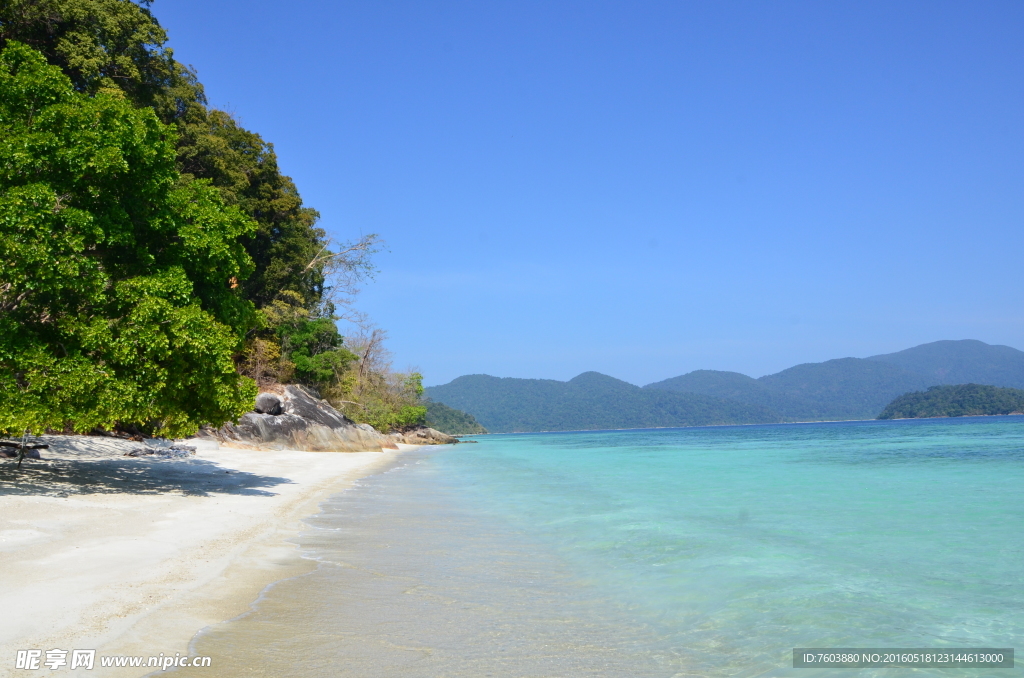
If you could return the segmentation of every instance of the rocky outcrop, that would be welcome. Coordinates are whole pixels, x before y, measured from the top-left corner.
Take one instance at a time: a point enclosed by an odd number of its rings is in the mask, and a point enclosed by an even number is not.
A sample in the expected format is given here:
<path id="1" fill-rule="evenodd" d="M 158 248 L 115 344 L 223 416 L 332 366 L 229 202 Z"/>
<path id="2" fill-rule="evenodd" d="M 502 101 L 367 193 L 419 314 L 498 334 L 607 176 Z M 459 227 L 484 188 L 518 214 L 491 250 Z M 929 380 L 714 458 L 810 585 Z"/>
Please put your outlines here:
<path id="1" fill-rule="evenodd" d="M 170 445 L 159 446 L 147 445 L 137 446 L 124 453 L 124 456 L 135 457 L 153 456 L 157 458 L 181 458 L 195 456 L 197 446 L 177 443 L 173 443 Z"/>
<path id="2" fill-rule="evenodd" d="M 450 435 L 428 427 L 418 427 L 408 431 L 392 433 L 388 435 L 397 442 L 414 445 L 429 445 L 452 444 L 460 442 L 456 437 Z"/>
<path id="3" fill-rule="evenodd" d="M 197 437 L 214 439 L 224 445 L 254 449 L 289 449 L 331 452 L 379 451 L 397 448 L 392 439 L 379 433 L 367 424 L 356 424 L 312 392 L 300 386 L 291 385 L 281 387 L 277 393 L 263 392 L 257 396 L 254 410 L 242 416 L 237 424 L 226 424 L 217 429 L 203 428 Z"/>

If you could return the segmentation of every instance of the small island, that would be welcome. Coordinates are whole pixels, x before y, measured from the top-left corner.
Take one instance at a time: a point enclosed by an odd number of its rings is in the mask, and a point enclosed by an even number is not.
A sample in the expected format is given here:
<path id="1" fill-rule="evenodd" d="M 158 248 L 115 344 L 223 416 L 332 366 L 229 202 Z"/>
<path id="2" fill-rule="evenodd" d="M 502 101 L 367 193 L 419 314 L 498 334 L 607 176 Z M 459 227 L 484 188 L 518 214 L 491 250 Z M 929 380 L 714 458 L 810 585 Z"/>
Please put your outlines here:
<path id="1" fill-rule="evenodd" d="M 895 398 L 876 419 L 897 419 L 1019 414 L 1024 413 L 1024 390 L 1019 389 L 975 384 L 971 384 L 933 386 L 925 391 L 910 392 Z"/>

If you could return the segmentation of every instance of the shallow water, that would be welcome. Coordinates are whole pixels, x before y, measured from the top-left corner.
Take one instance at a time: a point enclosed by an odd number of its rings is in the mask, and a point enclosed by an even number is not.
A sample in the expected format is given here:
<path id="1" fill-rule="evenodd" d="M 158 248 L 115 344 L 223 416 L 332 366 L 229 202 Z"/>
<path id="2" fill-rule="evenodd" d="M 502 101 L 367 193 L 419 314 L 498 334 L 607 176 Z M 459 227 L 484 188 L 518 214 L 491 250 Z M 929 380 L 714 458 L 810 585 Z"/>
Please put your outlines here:
<path id="1" fill-rule="evenodd" d="M 1022 669 L 934 669 L 818 670 L 790 668 L 793 647 L 1013 647 L 1024 634 L 1024 416 L 943 420 L 844 423 L 487 436 L 479 444 L 421 450 L 327 502 L 299 541 L 304 555 L 321 561 L 316 572 L 271 587 L 250 614 L 207 631 L 194 642 L 194 653 L 213 656 L 215 666 L 196 675 L 319 676 L 624 676 L 1019 675 Z"/>

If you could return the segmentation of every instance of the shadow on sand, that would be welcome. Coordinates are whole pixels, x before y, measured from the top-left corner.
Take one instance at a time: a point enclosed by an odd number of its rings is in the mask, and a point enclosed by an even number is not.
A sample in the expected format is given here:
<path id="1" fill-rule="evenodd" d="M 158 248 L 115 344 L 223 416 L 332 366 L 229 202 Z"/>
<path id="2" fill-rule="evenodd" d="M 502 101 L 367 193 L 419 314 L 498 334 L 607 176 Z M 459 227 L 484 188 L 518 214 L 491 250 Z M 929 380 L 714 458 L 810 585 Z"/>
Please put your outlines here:
<path id="1" fill-rule="evenodd" d="M 294 482 L 288 478 L 268 476 L 227 469 L 215 463 L 200 459 L 173 460 L 118 458 L 77 461 L 71 460 L 25 460 L 20 472 L 14 459 L 0 460 L 0 495 L 61 496 L 100 494 L 146 494 L 179 493 L 194 496 L 210 496 L 218 494 L 269 496 L 276 494 L 270 488 Z"/>

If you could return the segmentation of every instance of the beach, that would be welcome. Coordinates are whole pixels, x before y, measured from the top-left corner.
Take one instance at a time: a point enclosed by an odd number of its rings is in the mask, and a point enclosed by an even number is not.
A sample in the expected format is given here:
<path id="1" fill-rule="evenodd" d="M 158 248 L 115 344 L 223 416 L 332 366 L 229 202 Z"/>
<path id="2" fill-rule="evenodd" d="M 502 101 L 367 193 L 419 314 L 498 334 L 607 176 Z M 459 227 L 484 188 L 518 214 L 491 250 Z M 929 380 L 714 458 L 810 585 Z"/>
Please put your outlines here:
<path id="1" fill-rule="evenodd" d="M 0 589 L 0 609 L 6 612 L 0 675 L 162 676 L 161 667 L 39 672 L 13 670 L 16 650 L 95 649 L 98 657 L 209 656 L 210 666 L 181 668 L 176 677 L 319 676 L 450 678 L 546 676 L 639 677 L 792 675 L 793 648 L 1012 648 L 1024 633 L 1020 559 L 1004 556 L 1021 550 L 1019 489 L 1024 475 L 1024 422 L 1018 416 L 484 436 L 472 445 L 434 446 L 384 453 L 259 452 L 208 447 L 188 459 L 124 458 L 124 441 L 80 437 L 75 455 L 48 449 L 15 486 L 6 481 L 0 547 L 8 585 Z M 894 676 L 949 675 L 943 667 L 897 668 Z M 823 669 L 814 675 L 839 676 L 849 669 Z M 992 675 L 973 668 L 963 676 Z"/>
<path id="2" fill-rule="evenodd" d="M 203 628 L 244 613 L 268 584 L 313 570 L 317 563 L 300 558 L 295 545 L 289 542 L 303 527 L 302 519 L 316 513 L 319 502 L 387 464 L 398 452 L 326 453 L 230 449 L 209 441 L 186 441 L 198 448 L 195 456 L 179 458 L 124 456 L 139 444 L 107 437 L 51 436 L 40 460 L 26 459 L 15 483 L 13 460 L 3 460 L 0 484 L 4 510 L 0 516 L 0 557 L 7 585 L 0 587 L 0 605 L 6 622 L 0 630 L 0 675 L 53 675 L 43 667 L 38 672 L 15 670 L 17 650 L 53 650 L 95 649 L 98 655 L 187 655 L 190 640 Z M 61 675 L 139 676 L 153 669 L 99 667 L 91 671 L 59 669 Z"/>

